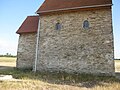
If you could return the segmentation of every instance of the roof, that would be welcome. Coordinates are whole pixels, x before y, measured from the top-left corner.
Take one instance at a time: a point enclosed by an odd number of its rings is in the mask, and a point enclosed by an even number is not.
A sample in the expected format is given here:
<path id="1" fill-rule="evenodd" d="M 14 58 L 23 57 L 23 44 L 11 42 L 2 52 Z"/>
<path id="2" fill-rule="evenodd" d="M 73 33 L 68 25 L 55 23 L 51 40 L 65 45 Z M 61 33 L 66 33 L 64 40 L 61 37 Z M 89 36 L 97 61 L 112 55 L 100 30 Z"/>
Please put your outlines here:
<path id="1" fill-rule="evenodd" d="M 16 33 L 19 34 L 24 33 L 28 33 L 37 32 L 39 19 L 39 16 L 28 16 L 19 28 Z"/>
<path id="2" fill-rule="evenodd" d="M 37 11 L 38 15 L 40 13 L 51 12 L 55 11 L 68 10 L 72 9 L 87 8 L 94 7 L 107 6 L 111 6 L 112 4 L 112 0 L 45 0 L 44 2 Z"/>

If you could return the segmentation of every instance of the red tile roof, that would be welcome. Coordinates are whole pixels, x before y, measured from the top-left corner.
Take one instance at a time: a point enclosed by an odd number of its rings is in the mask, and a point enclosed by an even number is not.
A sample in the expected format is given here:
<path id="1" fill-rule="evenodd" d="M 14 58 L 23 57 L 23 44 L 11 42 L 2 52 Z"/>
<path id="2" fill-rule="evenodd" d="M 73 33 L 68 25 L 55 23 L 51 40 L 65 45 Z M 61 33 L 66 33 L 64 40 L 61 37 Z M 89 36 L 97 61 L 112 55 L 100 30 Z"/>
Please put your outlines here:
<path id="1" fill-rule="evenodd" d="M 16 33 L 19 34 L 24 33 L 28 33 L 37 32 L 39 19 L 39 16 L 28 16 L 19 28 Z"/>
<path id="2" fill-rule="evenodd" d="M 54 12 L 52 11 L 56 11 L 67 10 L 74 9 L 85 8 L 89 8 L 93 6 L 95 7 L 106 6 L 111 6 L 112 4 L 112 0 L 45 0 L 43 4 L 41 6 L 37 11 L 37 13 Z"/>

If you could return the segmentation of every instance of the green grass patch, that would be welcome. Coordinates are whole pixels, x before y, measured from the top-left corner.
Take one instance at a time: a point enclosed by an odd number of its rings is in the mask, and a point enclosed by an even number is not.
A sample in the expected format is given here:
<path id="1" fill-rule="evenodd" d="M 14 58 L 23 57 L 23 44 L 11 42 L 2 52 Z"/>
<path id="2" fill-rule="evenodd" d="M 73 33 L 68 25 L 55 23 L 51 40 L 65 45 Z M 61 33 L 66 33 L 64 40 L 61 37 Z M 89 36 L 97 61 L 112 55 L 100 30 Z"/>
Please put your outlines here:
<path id="1" fill-rule="evenodd" d="M 71 74 L 63 72 L 39 72 L 35 73 L 30 70 L 26 69 L 23 70 L 14 68 L 15 69 L 7 70 L 2 70 L 1 69 L 0 74 L 9 75 L 13 75 L 13 77 L 17 79 L 30 80 L 41 80 L 50 82 L 52 81 L 54 83 L 75 83 L 82 82 L 95 81 L 110 82 L 119 81 L 119 80 L 112 76 L 98 76 L 90 74 Z"/>
<path id="2" fill-rule="evenodd" d="M 29 69 L 21 69 L 11 68 L 8 66 L 7 66 L 8 68 L 0 70 L 0 75 L 12 75 L 13 77 L 14 78 L 19 80 L 17 81 L 0 81 L 0 90 L 119 90 L 120 88 L 120 80 L 116 79 L 115 77 L 109 76 L 100 76 L 88 74 L 75 74 L 77 73 L 71 74 L 63 72 L 39 72 L 35 73 L 33 72 Z M 0 62 L 1 64 L 10 65 L 12 61 L 12 63 L 15 64 L 16 60 L 16 58 L 0 57 Z M 119 61 L 115 61 L 117 67 L 119 70 Z M 9 63 L 10 61 L 10 64 Z"/>

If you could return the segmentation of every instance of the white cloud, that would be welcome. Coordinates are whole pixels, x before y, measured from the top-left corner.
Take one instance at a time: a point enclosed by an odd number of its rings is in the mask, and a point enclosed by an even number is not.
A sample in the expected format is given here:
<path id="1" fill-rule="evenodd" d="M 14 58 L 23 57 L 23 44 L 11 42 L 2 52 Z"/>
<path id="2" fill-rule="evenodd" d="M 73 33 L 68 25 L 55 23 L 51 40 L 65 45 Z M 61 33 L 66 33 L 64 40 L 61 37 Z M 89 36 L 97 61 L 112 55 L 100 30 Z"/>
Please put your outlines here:
<path id="1" fill-rule="evenodd" d="M 17 42 L 13 42 L 13 41 L 0 38 L 0 54 L 3 54 L 10 53 L 14 55 L 16 55 L 17 49 Z"/>

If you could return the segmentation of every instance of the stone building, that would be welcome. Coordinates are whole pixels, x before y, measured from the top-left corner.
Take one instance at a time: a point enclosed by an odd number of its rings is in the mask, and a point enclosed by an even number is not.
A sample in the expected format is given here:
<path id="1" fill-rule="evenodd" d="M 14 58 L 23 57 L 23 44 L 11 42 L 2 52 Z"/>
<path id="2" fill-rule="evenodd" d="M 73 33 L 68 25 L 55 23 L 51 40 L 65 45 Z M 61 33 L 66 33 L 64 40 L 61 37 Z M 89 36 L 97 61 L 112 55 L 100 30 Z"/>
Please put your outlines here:
<path id="1" fill-rule="evenodd" d="M 37 32 L 38 26 L 39 17 L 37 16 L 28 16 L 21 26 L 20 27 L 18 31 L 16 32 L 20 35 L 19 37 L 19 41 L 17 55 L 17 68 L 32 68 L 34 63 L 35 57 L 36 41 Z"/>
<path id="2" fill-rule="evenodd" d="M 88 73 L 97 74 L 114 75 L 114 71 L 113 50 L 114 46 L 113 45 L 113 41 L 112 20 L 112 15 L 111 11 L 112 1 L 110 0 L 45 0 L 44 2 L 37 11 L 38 16 L 31 16 L 27 17 L 27 18 L 18 30 L 17 33 L 20 34 L 19 41 L 18 49 L 17 66 L 19 68 L 33 68 L 34 71 L 64 71 L 70 73 Z"/>

